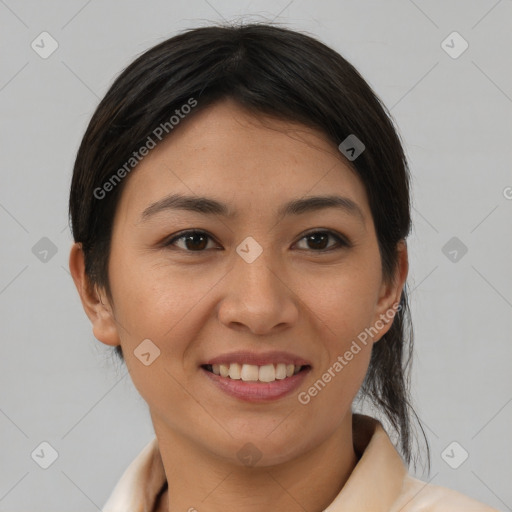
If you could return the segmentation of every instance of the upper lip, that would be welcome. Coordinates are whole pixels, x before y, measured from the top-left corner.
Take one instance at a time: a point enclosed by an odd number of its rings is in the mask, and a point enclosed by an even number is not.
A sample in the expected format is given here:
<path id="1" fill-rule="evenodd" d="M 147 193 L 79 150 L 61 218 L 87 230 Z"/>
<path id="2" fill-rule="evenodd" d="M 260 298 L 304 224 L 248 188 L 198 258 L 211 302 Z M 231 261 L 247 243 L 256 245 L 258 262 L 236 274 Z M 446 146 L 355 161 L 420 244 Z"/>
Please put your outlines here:
<path id="1" fill-rule="evenodd" d="M 232 363 L 245 364 L 250 364 L 260 366 L 271 364 L 292 364 L 296 366 L 311 366 L 310 362 L 300 357 L 290 353 L 282 351 L 271 351 L 258 353 L 247 351 L 235 351 L 237 352 L 226 353 L 207 360 L 201 365 L 225 364 L 227 365 Z"/>

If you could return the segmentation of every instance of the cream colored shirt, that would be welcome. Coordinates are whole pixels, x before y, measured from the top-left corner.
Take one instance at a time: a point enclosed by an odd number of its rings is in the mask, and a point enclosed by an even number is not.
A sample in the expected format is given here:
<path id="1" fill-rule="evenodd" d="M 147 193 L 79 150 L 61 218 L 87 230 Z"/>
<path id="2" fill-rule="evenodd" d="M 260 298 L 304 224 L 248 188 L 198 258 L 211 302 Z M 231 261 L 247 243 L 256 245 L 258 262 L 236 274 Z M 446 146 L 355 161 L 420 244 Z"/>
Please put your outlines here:
<path id="1" fill-rule="evenodd" d="M 380 423 L 376 420 L 367 416 L 355 414 L 353 424 L 353 437 L 354 447 L 359 460 L 349 478 L 337 496 L 323 512 L 455 512 L 498 512 L 497 510 L 450 489 L 425 483 L 408 475 L 403 461 Z M 156 498 L 166 482 L 166 478 L 156 438 L 154 438 L 131 463 L 120 478 L 102 511 L 107 512 L 154 512 Z"/>

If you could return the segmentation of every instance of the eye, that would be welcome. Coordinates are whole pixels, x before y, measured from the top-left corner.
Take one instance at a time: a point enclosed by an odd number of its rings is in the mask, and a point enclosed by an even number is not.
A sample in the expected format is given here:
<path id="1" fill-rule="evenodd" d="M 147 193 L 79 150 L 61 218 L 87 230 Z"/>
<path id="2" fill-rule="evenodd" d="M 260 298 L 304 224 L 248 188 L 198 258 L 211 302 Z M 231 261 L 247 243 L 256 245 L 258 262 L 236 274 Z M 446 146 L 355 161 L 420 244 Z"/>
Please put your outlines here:
<path id="1" fill-rule="evenodd" d="M 349 247 L 350 243 L 346 239 L 332 231 L 326 230 L 321 231 L 317 231 L 311 232 L 302 237 L 299 241 L 305 240 L 309 247 L 306 247 L 306 251 L 309 248 L 314 250 L 314 252 L 320 252 L 333 250 L 337 248 L 345 247 Z M 330 237 L 336 241 L 335 245 L 328 248 L 328 241 Z"/>
<path id="2" fill-rule="evenodd" d="M 305 240 L 308 247 L 298 249 L 305 250 L 311 249 L 315 252 L 323 252 L 332 250 L 343 247 L 350 247 L 351 244 L 345 238 L 330 230 L 321 230 L 311 232 L 302 237 L 299 242 Z M 213 239 L 208 233 L 198 230 L 189 230 L 180 233 L 162 244 L 166 247 L 171 246 L 175 246 L 187 252 L 202 252 L 208 248 L 208 241 Z M 329 247 L 328 243 L 329 238 L 334 239 L 335 243 Z M 181 247 L 179 244 L 181 241 Z"/>
<path id="3" fill-rule="evenodd" d="M 181 249 L 190 252 L 201 252 L 207 248 L 208 243 L 208 239 L 212 240 L 212 237 L 207 233 L 203 231 L 193 230 L 189 230 L 181 233 L 169 240 L 164 243 L 165 247 L 173 245 L 177 245 Z M 181 247 L 175 243 L 182 240 L 183 242 Z"/>

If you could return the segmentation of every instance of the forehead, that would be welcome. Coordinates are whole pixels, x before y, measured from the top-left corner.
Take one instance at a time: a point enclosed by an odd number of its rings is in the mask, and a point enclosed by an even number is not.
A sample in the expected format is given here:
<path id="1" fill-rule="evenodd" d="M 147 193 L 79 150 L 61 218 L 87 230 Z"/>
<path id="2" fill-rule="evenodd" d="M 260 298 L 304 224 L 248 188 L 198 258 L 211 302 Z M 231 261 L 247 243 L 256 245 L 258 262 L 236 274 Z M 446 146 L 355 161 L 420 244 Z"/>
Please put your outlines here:
<path id="1" fill-rule="evenodd" d="M 199 111 L 181 121 L 171 134 L 146 155 L 132 172 L 125 186 L 118 209 L 130 216 L 140 214 L 150 204 L 173 192 L 189 195 L 214 197 L 233 205 L 233 211 L 252 210 L 252 214 L 266 210 L 277 211 L 278 204 L 307 195 L 340 194 L 357 202 L 365 214 L 369 213 L 364 187 L 360 179 L 332 142 L 323 133 L 301 124 L 251 114 L 229 98 Z"/>

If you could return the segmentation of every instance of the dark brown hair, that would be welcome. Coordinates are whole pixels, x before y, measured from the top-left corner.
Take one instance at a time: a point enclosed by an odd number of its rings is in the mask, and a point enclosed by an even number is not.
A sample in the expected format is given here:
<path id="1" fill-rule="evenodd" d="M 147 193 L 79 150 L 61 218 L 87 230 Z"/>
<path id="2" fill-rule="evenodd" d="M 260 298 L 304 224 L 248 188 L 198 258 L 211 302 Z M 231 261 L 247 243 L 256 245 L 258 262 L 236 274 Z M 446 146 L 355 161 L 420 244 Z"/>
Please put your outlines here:
<path id="1" fill-rule="evenodd" d="M 366 189 L 378 240 L 384 277 L 392 280 L 397 266 L 397 243 L 406 238 L 410 230 L 409 172 L 402 146 L 388 111 L 355 68 L 337 52 L 310 36 L 271 24 L 249 24 L 240 26 L 212 26 L 187 30 L 149 49 L 128 66 L 116 79 L 97 108 L 89 124 L 78 151 L 71 184 L 69 207 L 74 240 L 81 243 L 85 259 L 85 270 L 91 284 L 103 287 L 111 300 L 108 272 L 111 233 L 116 207 L 128 174 L 100 197 L 97 191 L 129 160 L 132 154 L 147 143 L 157 127 L 169 122 L 170 116 L 193 98 L 198 104 L 194 111 L 204 108 L 218 100 L 230 97 L 254 114 L 265 114 L 320 129 L 336 146 L 353 134 L 364 143 L 365 149 L 351 164 Z M 388 332 L 373 346 L 370 364 L 360 394 L 381 410 L 399 436 L 402 454 L 407 462 L 411 461 L 411 417 L 418 419 L 410 405 L 409 378 L 413 339 L 406 290 L 404 289 L 398 311 Z M 115 347 L 116 353 L 123 359 L 121 347 Z"/>

